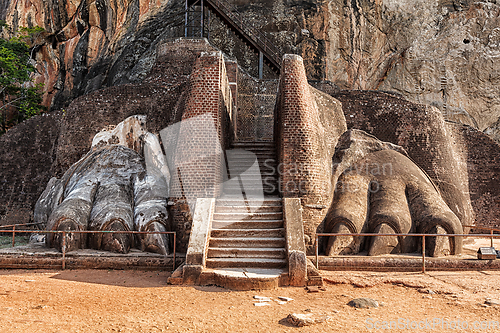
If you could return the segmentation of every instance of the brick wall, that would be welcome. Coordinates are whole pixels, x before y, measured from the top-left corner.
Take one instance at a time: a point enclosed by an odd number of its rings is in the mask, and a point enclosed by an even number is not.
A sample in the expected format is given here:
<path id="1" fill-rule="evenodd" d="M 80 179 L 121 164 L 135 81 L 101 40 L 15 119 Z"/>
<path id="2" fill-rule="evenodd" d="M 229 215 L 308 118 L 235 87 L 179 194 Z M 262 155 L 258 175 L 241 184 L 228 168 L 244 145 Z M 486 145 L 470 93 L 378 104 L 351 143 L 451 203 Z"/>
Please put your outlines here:
<path id="1" fill-rule="evenodd" d="M 286 54 L 283 60 L 277 100 L 275 111 L 275 137 L 278 148 L 280 180 L 280 191 L 283 197 L 292 197 L 301 198 L 306 244 L 310 253 L 314 241 L 315 235 L 330 205 L 332 198 L 331 169 L 331 161 L 338 138 L 346 130 L 345 122 L 340 103 L 329 96 L 309 86 L 301 56 Z"/>
<path id="2" fill-rule="evenodd" d="M 238 83 L 238 104 L 236 132 L 239 140 L 245 140 L 249 141 L 256 140 L 265 140 L 269 141 L 274 139 L 274 108 L 276 101 L 276 97 L 278 82 L 277 80 L 257 80 L 245 72 L 241 70 Z"/>
<path id="3" fill-rule="evenodd" d="M 450 123 L 449 125 L 455 129 L 462 137 L 467 150 L 467 162 L 469 185 L 469 191 L 475 214 L 475 221 L 477 226 L 496 228 L 500 228 L 500 216 L 498 212 L 500 211 L 500 147 L 497 143 L 484 133 L 480 132 L 469 126 L 460 124 Z M 478 229 L 477 232 L 486 232 Z"/>
<path id="4" fill-rule="evenodd" d="M 210 198 L 217 197 L 221 194 L 225 164 L 224 159 L 224 149 L 231 138 L 229 122 L 231 118 L 233 101 L 231 91 L 223 57 L 221 52 L 207 52 L 200 55 L 196 62 L 190 78 L 182 119 L 177 135 L 174 162 L 174 169 L 170 172 L 174 175 L 171 185 L 171 211 L 174 224 L 178 233 L 179 251 L 185 251 L 188 241 L 192 220 L 189 211 L 193 212 L 195 202 L 197 198 Z"/>

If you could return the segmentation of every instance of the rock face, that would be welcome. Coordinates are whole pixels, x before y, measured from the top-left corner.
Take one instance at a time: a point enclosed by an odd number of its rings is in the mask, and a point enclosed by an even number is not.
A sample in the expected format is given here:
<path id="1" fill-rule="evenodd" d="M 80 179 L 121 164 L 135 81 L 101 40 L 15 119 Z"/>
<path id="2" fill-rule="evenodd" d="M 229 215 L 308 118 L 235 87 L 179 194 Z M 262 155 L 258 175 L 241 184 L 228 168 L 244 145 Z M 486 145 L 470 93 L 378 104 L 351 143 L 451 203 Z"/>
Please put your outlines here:
<path id="1" fill-rule="evenodd" d="M 88 183 L 80 182 L 81 178 L 73 179 L 77 185 L 83 205 L 66 204 L 86 208 L 79 218 L 73 209 L 59 211 L 51 209 L 59 201 L 60 185 L 67 181 L 51 180 L 42 199 L 51 191 L 56 194 L 37 211 L 55 226 L 72 229 L 80 217 L 85 221 L 99 203 L 112 204 L 105 199 L 115 194 L 128 193 L 117 201 L 127 205 L 125 222 L 137 218 L 136 229 L 147 228 L 148 222 L 140 216 L 151 216 L 153 220 L 167 214 L 155 208 L 149 211 L 157 199 L 166 203 L 167 193 L 159 197 L 147 194 L 159 185 L 141 176 L 142 163 L 156 166 L 155 174 L 160 174 L 169 160 L 162 158 L 158 134 L 168 157 L 173 151 L 169 143 L 175 144 L 175 162 L 186 161 L 186 169 L 177 168 L 177 163 L 165 174 L 165 188 L 170 187 L 168 216 L 172 217 L 172 229 L 178 232 L 177 243 L 186 245 L 191 228 L 189 193 L 194 193 L 194 198 L 219 195 L 223 171 L 220 155 L 212 153 L 215 143 L 207 138 L 215 138 L 221 147 L 228 147 L 235 132 L 231 124 L 238 123 L 231 91 L 238 91 L 237 86 L 249 80 L 246 76 L 236 80 L 238 70 L 233 63 L 226 68 L 223 57 L 203 40 L 177 39 L 159 45 L 155 65 L 142 82 L 105 88 L 78 98 L 63 113 L 38 116 L 14 128 L 0 138 L 0 159 L 2 163 L 2 191 L 0 195 L 3 224 L 29 221 L 30 216 L 16 216 L 19 211 L 31 209 L 50 177 L 72 179 L 72 170 L 89 150 L 121 143 L 127 147 L 128 153 L 118 154 L 117 158 L 124 163 L 134 158 L 141 149 L 135 143 L 144 132 L 150 132 L 151 159 L 141 160 L 132 180 L 125 176 L 125 191 L 112 190 L 117 181 L 103 182 L 89 173 Z M 500 208 L 500 195 L 498 185 L 500 147 L 485 135 L 469 126 L 446 122 L 435 107 L 416 104 L 387 93 L 372 91 L 339 91 L 328 84 L 317 84 L 335 97 L 311 87 L 308 83 L 301 56 L 290 55 L 285 57 L 276 100 L 274 132 L 282 174 L 287 176 L 286 183 L 301 185 L 280 191 L 283 198 L 301 198 L 306 244 L 311 247 L 314 234 L 328 227 L 334 228 L 336 214 L 332 215 L 333 224 L 322 223 L 327 211 L 341 206 L 331 205 L 335 182 L 332 171 L 339 170 L 343 162 L 354 172 L 353 177 L 363 176 L 362 185 L 366 187 L 370 180 L 376 180 L 389 192 L 377 204 L 394 212 L 395 202 L 411 216 L 412 221 L 396 221 L 398 216 L 379 214 L 378 225 L 411 226 L 411 231 L 461 233 L 456 226 L 472 224 L 498 226 L 500 222 L 495 214 Z M 206 115 L 209 110 L 215 135 L 208 135 L 206 123 L 180 128 L 177 138 L 163 135 L 163 129 L 181 121 L 188 122 L 200 115 Z M 392 162 L 395 177 L 394 181 L 372 173 L 362 175 L 366 165 L 383 165 Z M 456 253 L 460 247 L 458 238 L 454 244 L 427 244 L 440 251 Z M 352 195 L 358 205 L 367 205 L 367 192 Z M 133 242 L 123 240 L 121 248 L 111 248 L 125 253 Z M 153 241 L 141 247 L 156 251 L 160 242 Z M 135 207 L 144 207 L 146 211 L 133 212 L 131 202 L 133 197 Z M 249 85 L 242 95 L 247 101 L 252 92 Z M 118 124 L 132 115 L 146 115 L 146 124 L 137 116 Z M 98 229 L 113 219 L 103 218 L 104 223 L 88 227 Z M 95 165 L 92 150 L 85 159 Z M 106 171 L 114 162 L 103 159 Z M 253 93 L 262 97 L 263 89 L 256 89 Z M 377 252 L 387 249 L 376 242 Z M 374 212 L 374 200 L 370 199 L 370 212 Z M 57 248 L 58 240 L 48 240 Z M 77 241 L 76 247 L 86 241 Z M 97 248 L 101 246 L 88 240 Z M 71 190 L 64 196 L 71 197 Z"/>
<path id="2" fill-rule="evenodd" d="M 61 116 L 57 112 L 30 119 L 16 126 L 15 130 L 10 131 L 0 137 L 0 210 L 0 221 L 4 224 L 27 223 L 32 219 L 34 204 L 52 175 L 51 170 L 56 157 L 56 149 L 60 132 Z"/>
<path id="3" fill-rule="evenodd" d="M 382 90 L 397 92 L 410 101 L 436 106 L 447 119 L 470 125 L 482 131 L 497 123 L 500 113 L 500 2 L 496 0 L 481 1 L 463 0 L 410 1 L 406 0 L 343 0 L 321 1 L 274 0 L 270 1 L 228 0 L 256 27 L 261 29 L 283 53 L 294 53 L 303 56 L 309 80 L 330 80 L 342 89 Z M 141 81 L 152 66 L 158 42 L 165 38 L 183 36 L 183 1 L 163 0 L 148 1 L 82 0 L 47 1 L 37 0 L 5 0 L 0 5 L 0 20 L 3 14 L 12 26 L 38 25 L 44 27 L 48 36 L 36 55 L 39 73 L 37 80 L 46 84 L 45 103 L 56 109 L 67 106 L 74 98 L 102 87 Z M 237 58 L 240 65 L 255 76 L 257 71 L 257 56 L 212 14 L 210 20 L 210 42 L 229 56 Z M 276 74 L 267 68 L 264 72 L 265 77 L 276 78 Z"/>

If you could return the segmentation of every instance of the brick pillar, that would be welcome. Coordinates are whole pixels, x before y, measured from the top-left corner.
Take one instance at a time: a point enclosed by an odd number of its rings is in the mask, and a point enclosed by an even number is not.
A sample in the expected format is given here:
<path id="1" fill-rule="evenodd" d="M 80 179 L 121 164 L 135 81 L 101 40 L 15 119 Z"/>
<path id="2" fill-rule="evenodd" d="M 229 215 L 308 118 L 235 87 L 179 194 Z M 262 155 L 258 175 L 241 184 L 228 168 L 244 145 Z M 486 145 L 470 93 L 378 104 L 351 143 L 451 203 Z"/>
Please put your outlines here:
<path id="1" fill-rule="evenodd" d="M 222 53 L 218 52 L 203 52 L 197 60 L 190 78 L 190 85 L 181 122 L 175 125 L 176 145 L 173 162 L 172 179 L 170 196 L 171 214 L 178 233 L 179 245 L 179 251 L 185 251 L 189 237 L 191 226 L 193 209 L 197 198 L 211 198 L 218 197 L 222 191 L 223 173 L 225 166 L 223 150 L 225 143 L 225 128 L 224 123 L 227 119 L 226 113 L 231 110 L 231 102 L 227 103 L 227 99 L 231 98 L 227 81 Z"/>
<path id="2" fill-rule="evenodd" d="M 305 243 L 309 254 L 312 253 L 315 235 L 326 213 L 331 202 L 332 193 L 331 174 L 331 164 L 332 148 L 327 146 L 329 138 L 333 132 L 324 128 L 321 121 L 316 99 L 308 83 L 302 58 L 296 55 L 285 55 L 283 60 L 277 100 L 275 111 L 275 139 L 278 147 L 280 186 L 280 192 L 284 198 L 299 198 L 303 209 L 302 218 L 305 236 Z"/>
<path id="3" fill-rule="evenodd" d="M 308 83 L 302 58 L 297 55 L 284 55 L 277 107 L 277 141 L 279 149 L 281 192 L 284 197 L 307 197 L 311 199 L 321 200 L 330 194 L 331 171 L 326 158 L 328 154 L 325 139 L 325 131 L 321 124 L 318 109 Z"/>

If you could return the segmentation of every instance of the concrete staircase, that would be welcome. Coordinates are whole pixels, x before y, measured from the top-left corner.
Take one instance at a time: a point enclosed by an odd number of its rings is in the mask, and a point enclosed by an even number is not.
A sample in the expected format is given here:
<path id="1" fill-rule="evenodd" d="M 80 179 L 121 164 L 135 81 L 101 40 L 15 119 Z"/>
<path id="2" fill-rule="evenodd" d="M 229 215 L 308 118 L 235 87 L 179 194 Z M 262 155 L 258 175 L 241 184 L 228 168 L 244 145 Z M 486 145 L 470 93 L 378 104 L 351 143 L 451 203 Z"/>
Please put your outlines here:
<path id="1" fill-rule="evenodd" d="M 260 200 L 248 200 L 244 201 L 227 198 L 217 199 L 212 224 L 207 259 L 207 268 L 283 268 L 287 266 L 285 231 L 283 224 L 282 200 L 277 197 L 271 198 L 267 197 L 264 201 Z"/>
<path id="2" fill-rule="evenodd" d="M 275 147 L 273 143 L 262 141 L 240 141 L 233 145 L 234 150 L 226 151 L 229 168 L 229 180 L 224 183 L 223 195 L 217 199 L 209 198 L 198 198 L 185 265 L 172 274 L 168 283 L 175 284 L 215 285 L 237 290 L 271 289 L 281 286 L 302 286 L 309 282 L 306 277 L 310 269 L 306 265 L 307 261 L 305 251 L 300 199 L 296 198 L 281 199 L 278 195 L 278 177 Z"/>
<path id="3" fill-rule="evenodd" d="M 269 141 L 239 141 L 232 144 L 232 150 L 227 152 L 229 168 L 229 178 L 240 177 L 241 181 L 225 182 L 223 192 L 227 195 L 256 195 L 263 194 L 264 196 L 277 195 L 278 191 L 278 176 L 276 151 L 276 147 L 274 143 Z M 259 165 L 259 171 L 254 168 L 250 168 L 255 162 L 256 157 Z M 248 153 L 251 151 L 254 155 Z"/>

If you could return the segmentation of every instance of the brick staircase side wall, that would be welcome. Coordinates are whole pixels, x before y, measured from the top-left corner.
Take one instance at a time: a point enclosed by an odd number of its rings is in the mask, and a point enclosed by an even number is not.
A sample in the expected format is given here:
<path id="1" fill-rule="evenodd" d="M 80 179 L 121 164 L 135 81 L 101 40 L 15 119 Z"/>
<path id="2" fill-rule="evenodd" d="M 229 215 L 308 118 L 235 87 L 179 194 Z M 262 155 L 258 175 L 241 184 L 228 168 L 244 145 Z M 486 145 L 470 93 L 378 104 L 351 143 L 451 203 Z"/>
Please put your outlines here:
<path id="1" fill-rule="evenodd" d="M 172 178 L 170 197 L 171 213 L 175 229 L 178 233 L 178 248 L 180 252 L 185 252 L 188 243 L 195 203 L 197 198 L 214 198 L 221 194 L 225 167 L 224 156 L 224 150 L 227 146 L 231 135 L 230 117 L 233 105 L 231 90 L 227 76 L 223 57 L 221 52 L 207 52 L 200 55 L 196 62 L 191 76 L 177 141 L 174 160 L 175 174 Z"/>
<path id="2" fill-rule="evenodd" d="M 275 137 L 278 148 L 280 191 L 284 198 L 300 198 L 303 210 L 303 219 L 306 244 L 310 253 L 315 237 L 315 233 L 322 230 L 321 223 L 330 205 L 332 199 L 333 187 L 331 183 L 331 160 L 338 137 L 346 130 L 345 120 L 340 103 L 334 99 L 309 86 L 301 56 L 295 55 L 285 55 L 283 62 L 275 111 Z M 334 119 L 328 122 L 324 119 Z"/>

